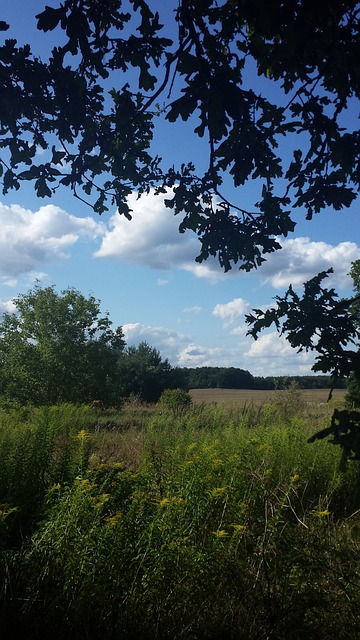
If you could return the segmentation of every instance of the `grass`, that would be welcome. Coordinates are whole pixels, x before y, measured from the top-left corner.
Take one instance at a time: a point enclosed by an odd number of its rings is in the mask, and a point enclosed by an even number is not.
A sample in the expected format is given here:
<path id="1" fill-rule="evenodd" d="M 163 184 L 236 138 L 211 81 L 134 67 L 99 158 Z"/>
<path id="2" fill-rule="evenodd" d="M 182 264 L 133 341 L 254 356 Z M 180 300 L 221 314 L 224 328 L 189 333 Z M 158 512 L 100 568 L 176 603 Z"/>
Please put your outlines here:
<path id="1" fill-rule="evenodd" d="M 127 406 L 120 412 L 96 413 L 90 408 L 69 406 L 1 416 L 0 447 L 2 478 L 0 501 L 4 502 L 0 513 L 3 583 L 1 596 L 2 624 L 9 634 L 31 638 L 192 639 L 323 639 L 331 637 L 356 640 L 359 636 L 360 581 L 358 571 L 360 547 L 357 463 L 351 463 L 346 473 L 339 472 L 337 448 L 323 442 L 307 445 L 307 437 L 328 420 L 328 407 L 307 405 L 294 390 L 262 406 L 197 404 L 177 414 L 162 407 Z"/>

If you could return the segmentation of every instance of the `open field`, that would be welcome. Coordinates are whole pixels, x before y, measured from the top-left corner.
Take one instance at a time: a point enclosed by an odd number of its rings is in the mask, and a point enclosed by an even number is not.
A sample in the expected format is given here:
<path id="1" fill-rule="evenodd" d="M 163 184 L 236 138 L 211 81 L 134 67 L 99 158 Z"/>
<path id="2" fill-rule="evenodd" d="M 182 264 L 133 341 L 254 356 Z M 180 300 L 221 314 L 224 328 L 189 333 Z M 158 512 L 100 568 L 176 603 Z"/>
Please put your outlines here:
<path id="1" fill-rule="evenodd" d="M 284 391 L 276 390 L 216 389 L 192 389 L 190 393 L 194 402 L 198 403 L 205 402 L 207 405 L 212 403 L 237 405 L 247 403 L 252 403 L 255 405 L 260 406 L 265 403 L 279 401 Z M 311 389 L 309 390 L 301 390 L 304 401 L 317 404 L 326 402 L 328 398 L 329 389 Z M 332 399 L 343 399 L 346 393 L 346 389 L 334 389 Z"/>
<path id="2" fill-rule="evenodd" d="M 328 424 L 334 405 L 324 405 L 325 391 L 305 393 L 314 403 L 303 403 L 298 389 L 281 392 L 255 392 L 256 401 L 274 400 L 261 406 L 253 404 L 254 391 L 202 390 L 211 402 L 196 403 L 178 411 L 163 405 L 154 406 L 129 403 L 118 411 L 66 404 L 42 408 L 25 407 L 0 413 L 0 628 L 7 636 L 37 640 L 99 640 L 167 640 L 304 640 L 359 640 L 360 491 L 358 462 L 352 460 L 340 469 L 341 450 L 324 440 L 308 443 L 308 437 Z M 232 396 L 239 404 L 223 402 Z"/>

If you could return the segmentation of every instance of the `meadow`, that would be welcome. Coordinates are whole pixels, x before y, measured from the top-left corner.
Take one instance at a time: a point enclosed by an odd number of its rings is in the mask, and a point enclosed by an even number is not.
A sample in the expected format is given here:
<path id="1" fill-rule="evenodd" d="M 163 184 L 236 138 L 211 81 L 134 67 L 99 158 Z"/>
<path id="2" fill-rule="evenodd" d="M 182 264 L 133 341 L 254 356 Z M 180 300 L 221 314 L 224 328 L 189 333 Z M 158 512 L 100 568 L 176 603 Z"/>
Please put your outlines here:
<path id="1" fill-rule="evenodd" d="M 359 463 L 351 460 L 345 472 L 339 470 L 340 451 L 326 441 L 307 444 L 307 438 L 329 422 L 333 407 L 342 405 L 339 398 L 328 404 L 308 403 L 297 389 L 290 389 L 261 404 L 247 402 L 212 404 L 197 401 L 187 408 L 132 403 L 119 410 L 100 411 L 94 407 L 69 405 L 11 410 L 0 414 L 0 458 L 1 630 L 4 636 L 40 639 L 182 639 L 293 640 L 358 639 L 360 635 L 360 537 Z"/>

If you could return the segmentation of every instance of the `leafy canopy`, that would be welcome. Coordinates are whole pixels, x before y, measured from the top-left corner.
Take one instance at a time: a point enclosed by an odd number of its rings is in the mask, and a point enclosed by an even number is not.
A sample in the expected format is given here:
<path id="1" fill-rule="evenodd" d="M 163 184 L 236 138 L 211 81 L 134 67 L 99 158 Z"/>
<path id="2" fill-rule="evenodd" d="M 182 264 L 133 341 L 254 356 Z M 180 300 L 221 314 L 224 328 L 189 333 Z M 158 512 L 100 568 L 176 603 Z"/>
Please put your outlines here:
<path id="1" fill-rule="evenodd" d="M 360 139 L 345 117 L 349 102 L 359 98 L 360 80 L 359 4 L 353 0 L 328 0 L 325 11 L 309 0 L 241 0 L 180 0 L 173 8 L 164 2 L 159 13 L 153 9 L 154 3 L 143 0 L 65 0 L 46 7 L 36 17 L 39 32 L 53 32 L 54 46 L 47 59 L 39 59 L 29 45 L 6 39 L 7 23 L 0 22 L 6 40 L 0 48 L 0 70 L 3 88 L 0 97 L 0 144 L 3 193 L 20 188 L 22 181 L 31 181 L 39 197 L 50 197 L 63 185 L 101 214 L 115 204 L 122 215 L 131 216 L 126 197 L 134 190 L 141 194 L 153 188 L 164 195 L 172 187 L 174 196 L 166 199 L 166 205 L 181 216 L 180 232 L 191 229 L 198 235 L 201 247 L 197 261 L 216 255 L 226 272 L 235 264 L 247 270 L 262 263 L 266 254 L 280 248 L 280 239 L 295 230 L 293 209 L 305 207 L 307 219 L 329 205 L 337 210 L 352 204 L 359 186 Z M 161 117 L 177 125 L 185 120 L 195 136 L 204 139 L 208 167 L 203 172 L 189 161 L 166 166 L 152 150 Z M 250 179 L 258 189 L 258 199 L 250 210 L 243 203 L 243 187 Z M 36 154 L 38 146 L 47 152 L 47 160 Z"/>
<path id="2" fill-rule="evenodd" d="M 34 289 L 13 299 L 17 313 L 5 313 L 0 326 L 0 381 L 1 395 L 9 400 L 35 404 L 52 404 L 65 401 L 70 402 L 88 402 L 94 400 L 99 400 L 106 404 L 120 402 L 117 362 L 125 344 L 121 328 L 113 329 L 112 324 L 107 315 L 101 317 L 99 301 L 92 296 L 86 297 L 72 288 L 58 294 L 53 287 L 41 288 L 38 284 Z"/>

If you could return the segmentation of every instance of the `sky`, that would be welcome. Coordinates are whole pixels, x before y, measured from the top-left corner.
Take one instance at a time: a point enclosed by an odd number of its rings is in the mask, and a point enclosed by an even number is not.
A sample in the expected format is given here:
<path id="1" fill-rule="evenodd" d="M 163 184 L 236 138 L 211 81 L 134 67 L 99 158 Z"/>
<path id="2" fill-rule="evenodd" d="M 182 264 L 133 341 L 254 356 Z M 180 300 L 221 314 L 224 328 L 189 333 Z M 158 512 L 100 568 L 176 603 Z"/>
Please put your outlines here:
<path id="1" fill-rule="evenodd" d="M 348 274 L 352 262 L 360 257 L 359 199 L 347 210 L 322 212 L 312 221 L 306 221 L 304 211 L 297 211 L 295 233 L 282 242 L 283 249 L 270 255 L 259 270 L 248 273 L 235 269 L 225 274 L 213 259 L 198 265 L 195 261 L 200 246 L 193 232 L 178 234 L 179 219 L 152 193 L 139 199 L 135 193 L 129 198 L 134 218 L 129 222 L 114 210 L 99 216 L 64 189 L 50 199 L 38 199 L 30 184 L 0 196 L 0 312 L 13 311 L 12 297 L 28 291 L 38 279 L 43 286 L 54 285 L 60 291 L 71 286 L 87 295 L 91 294 L 100 300 L 102 310 L 108 312 L 115 326 L 122 326 L 127 345 L 135 345 L 144 339 L 174 366 L 194 367 L 205 366 L 240 367 L 257 376 L 309 375 L 314 359 L 312 354 L 297 353 L 271 329 L 255 341 L 247 335 L 243 316 L 254 308 L 265 308 L 292 283 L 295 288 L 321 271 L 333 266 L 334 274 L 326 283 L 335 287 L 340 295 L 350 295 L 352 284 Z M 157 139 L 160 155 L 180 161 L 193 160 L 201 165 L 205 149 L 193 139 L 190 125 L 186 129 L 163 123 L 159 129 Z M 16 37 L 20 43 L 33 39 L 34 51 L 38 43 L 34 15 L 45 7 L 44 1 L 12 0 L 1 11 L 0 19 L 9 20 L 11 28 L 4 37 Z M 255 196 L 249 186 L 243 197 L 250 202 Z M 359 113 L 355 107 L 348 115 L 354 123 Z M 161 0 L 152 0 L 153 7 L 161 8 Z M 56 0 L 45 3 L 57 7 Z"/>

